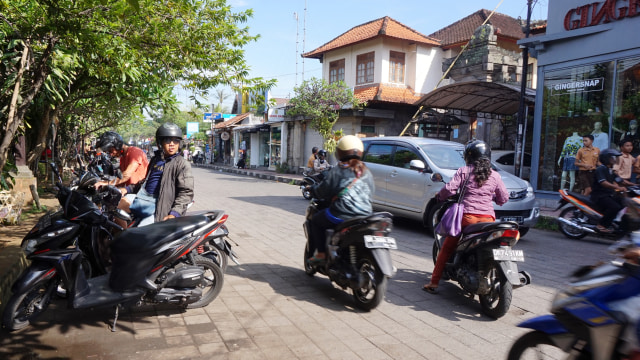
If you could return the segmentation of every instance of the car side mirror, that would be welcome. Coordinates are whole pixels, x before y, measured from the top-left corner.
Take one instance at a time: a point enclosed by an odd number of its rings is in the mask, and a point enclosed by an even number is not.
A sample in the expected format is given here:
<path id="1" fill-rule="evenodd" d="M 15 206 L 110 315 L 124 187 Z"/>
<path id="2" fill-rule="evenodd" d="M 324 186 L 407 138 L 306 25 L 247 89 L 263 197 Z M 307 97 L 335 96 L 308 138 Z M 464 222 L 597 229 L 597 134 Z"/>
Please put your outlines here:
<path id="1" fill-rule="evenodd" d="M 411 160 L 409 164 L 409 168 L 415 170 L 419 170 L 420 172 L 424 172 L 425 168 L 425 165 L 423 161 L 419 160 Z"/>
<path id="2" fill-rule="evenodd" d="M 435 173 L 431 175 L 431 180 L 434 182 L 444 182 L 442 175 L 438 173 Z"/>

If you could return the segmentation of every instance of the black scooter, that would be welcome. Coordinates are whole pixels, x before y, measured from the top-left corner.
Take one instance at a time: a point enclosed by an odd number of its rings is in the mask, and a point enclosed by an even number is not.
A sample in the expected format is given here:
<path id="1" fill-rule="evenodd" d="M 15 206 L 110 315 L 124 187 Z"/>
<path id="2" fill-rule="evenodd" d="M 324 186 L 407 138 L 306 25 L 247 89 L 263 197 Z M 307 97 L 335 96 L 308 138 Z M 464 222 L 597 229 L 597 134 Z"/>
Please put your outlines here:
<path id="1" fill-rule="evenodd" d="M 60 283 L 64 286 L 70 308 L 80 309 L 84 308 L 117 306 L 113 327 L 114 332 L 120 306 L 165 303 L 191 308 L 206 306 L 218 296 L 223 284 L 223 273 L 216 258 L 206 246 L 209 237 L 226 230 L 221 228 L 228 217 L 223 211 L 208 211 L 128 230 L 117 236 L 110 245 L 111 255 L 111 272 L 88 279 L 84 269 L 84 254 L 79 245 L 80 229 L 88 224 L 119 228 L 94 203 L 81 194 L 59 184 L 58 199 L 63 206 L 60 212 L 43 216 L 22 242 L 22 247 L 31 263 L 14 283 L 11 289 L 13 294 L 6 305 L 2 318 L 2 326 L 11 331 L 25 328 L 40 314 L 46 310 L 54 292 Z"/>
<path id="2" fill-rule="evenodd" d="M 519 240 L 518 222 L 500 221 L 491 223 L 479 223 L 470 225 L 464 228 L 455 250 L 444 269 L 443 278 L 457 281 L 463 289 L 470 294 L 479 296 L 482 311 L 490 317 L 496 319 L 505 315 L 510 307 L 513 288 L 530 284 L 531 276 L 525 271 L 518 272 L 517 262 L 524 262 L 524 251 L 511 249 Z M 445 211 L 458 201 L 457 196 L 452 196 L 443 203 L 436 211 L 437 224 L 439 224 Z M 434 241 L 432 254 L 434 265 L 445 238 L 434 231 Z M 436 173 L 430 178 L 435 182 L 442 182 L 442 175 Z"/>
<path id="3" fill-rule="evenodd" d="M 304 265 L 306 274 L 312 276 L 317 272 L 325 275 L 344 289 L 351 288 L 355 301 L 356 306 L 362 310 L 369 311 L 378 306 L 385 296 L 388 280 L 395 272 L 392 263 L 390 249 L 398 249 L 394 238 L 388 236 L 392 228 L 392 214 L 385 212 L 375 213 L 369 216 L 357 217 L 341 223 L 333 230 L 327 230 L 326 236 L 327 246 L 327 260 L 324 264 L 310 265 L 307 259 L 313 255 L 309 242 L 309 222 L 314 215 L 329 204 L 313 199 L 307 209 L 304 229 L 307 241 L 304 253 Z"/>

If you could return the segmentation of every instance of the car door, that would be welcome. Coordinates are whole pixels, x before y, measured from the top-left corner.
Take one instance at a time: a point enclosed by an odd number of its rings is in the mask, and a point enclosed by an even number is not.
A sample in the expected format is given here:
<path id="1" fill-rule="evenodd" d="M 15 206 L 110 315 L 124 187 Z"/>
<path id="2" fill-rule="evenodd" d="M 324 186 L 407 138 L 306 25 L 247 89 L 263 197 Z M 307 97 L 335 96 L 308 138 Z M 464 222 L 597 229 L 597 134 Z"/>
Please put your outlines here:
<path id="1" fill-rule="evenodd" d="M 412 212 L 421 212 L 423 207 L 425 189 L 429 174 L 408 167 L 411 160 L 420 160 L 426 163 L 418 151 L 407 146 L 398 144 L 394 150 L 393 158 L 390 171 L 387 178 L 386 185 L 386 199 L 388 206 Z"/>
<path id="2" fill-rule="evenodd" d="M 391 170 L 393 148 L 393 144 L 385 143 L 377 143 L 373 142 L 367 148 L 363 159 L 373 176 L 375 187 L 373 198 L 374 205 L 383 205 L 387 203 L 387 186 L 386 181 Z"/>

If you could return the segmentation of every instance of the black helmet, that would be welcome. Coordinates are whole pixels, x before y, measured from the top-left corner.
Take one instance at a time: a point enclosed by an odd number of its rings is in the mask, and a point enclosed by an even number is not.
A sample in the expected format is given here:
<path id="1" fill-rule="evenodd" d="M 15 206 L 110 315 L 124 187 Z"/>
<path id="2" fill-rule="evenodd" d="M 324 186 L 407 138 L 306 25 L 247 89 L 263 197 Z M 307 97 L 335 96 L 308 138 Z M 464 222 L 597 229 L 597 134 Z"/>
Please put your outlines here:
<path id="1" fill-rule="evenodd" d="M 617 159 L 616 158 L 617 156 L 621 156 L 622 154 L 618 150 L 612 149 L 605 149 L 600 152 L 599 157 L 599 162 L 607 166 L 611 166 L 615 164 Z"/>
<path id="2" fill-rule="evenodd" d="M 165 123 L 158 128 L 155 135 L 158 146 L 161 146 L 161 139 L 167 137 L 174 138 L 178 138 L 182 139 L 183 134 L 180 128 L 176 124 L 172 123 Z"/>
<path id="3" fill-rule="evenodd" d="M 482 158 L 491 159 L 491 150 L 489 146 L 484 142 L 480 140 L 474 140 L 466 145 L 464 152 L 464 159 L 467 164 L 472 164 L 476 161 Z"/>
<path id="4" fill-rule="evenodd" d="M 319 150 L 318 150 L 317 154 L 318 156 L 322 156 L 326 158 L 327 154 L 327 151 L 323 149 Z"/>
<path id="5" fill-rule="evenodd" d="M 361 159 L 363 153 L 364 147 L 362 141 L 357 137 L 353 135 L 342 136 L 338 142 L 336 148 L 336 155 L 340 161 L 346 161 L 352 159 Z"/>
<path id="6" fill-rule="evenodd" d="M 116 149 L 117 151 L 121 151 L 123 147 L 124 142 L 122 137 L 117 133 L 113 131 L 107 131 L 100 136 L 96 145 L 96 147 L 100 148 L 104 151 L 109 152 L 112 147 Z"/>

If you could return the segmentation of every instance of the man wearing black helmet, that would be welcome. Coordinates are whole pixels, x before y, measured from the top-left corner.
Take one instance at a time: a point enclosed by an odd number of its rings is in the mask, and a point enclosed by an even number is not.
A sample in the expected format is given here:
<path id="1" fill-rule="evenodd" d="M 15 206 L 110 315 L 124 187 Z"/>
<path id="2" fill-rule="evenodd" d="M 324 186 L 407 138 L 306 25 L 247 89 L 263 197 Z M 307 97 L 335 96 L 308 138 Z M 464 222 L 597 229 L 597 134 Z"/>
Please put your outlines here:
<path id="1" fill-rule="evenodd" d="M 194 180 L 192 175 L 190 163 L 183 157 L 178 154 L 182 137 L 182 131 L 177 125 L 170 123 L 165 123 L 156 130 L 156 139 L 159 149 L 155 153 L 150 162 L 145 180 L 137 195 L 142 201 L 134 201 L 131 211 L 137 216 L 150 214 L 136 214 L 136 212 L 145 212 L 137 202 L 153 202 L 155 206 L 150 213 L 154 215 L 154 222 L 164 221 L 168 219 L 182 216 L 186 213 L 188 205 L 192 202 L 194 195 Z"/>
<path id="2" fill-rule="evenodd" d="M 616 192 L 621 192 L 626 190 L 625 186 L 619 185 L 624 183 L 624 180 L 618 177 L 613 171 L 613 167 L 617 162 L 617 156 L 623 155 L 618 150 L 612 149 L 606 149 L 600 152 L 598 160 L 601 164 L 595 169 L 594 180 L 590 196 L 592 201 L 602 210 L 603 216 L 597 226 L 598 230 L 602 233 L 609 233 L 614 232 L 610 227 L 617 214 L 623 207 L 620 199 L 616 196 Z"/>
<path id="3" fill-rule="evenodd" d="M 129 185 L 133 185 L 143 180 L 147 170 L 148 162 L 146 155 L 144 151 L 134 146 L 130 146 L 125 144 L 121 136 L 117 133 L 113 131 L 107 131 L 100 136 L 96 145 L 104 152 L 108 154 L 113 158 L 120 158 L 120 168 L 122 172 L 122 178 L 116 180 L 112 182 L 102 181 L 96 183 L 94 187 L 99 188 L 108 184 L 123 187 Z"/>
<path id="4" fill-rule="evenodd" d="M 330 166 L 327 160 L 326 161 L 327 151 L 323 149 L 322 149 L 318 151 L 316 155 L 317 157 L 314 161 L 313 170 L 314 168 L 314 173 L 321 173 L 329 168 L 330 168 Z"/>

